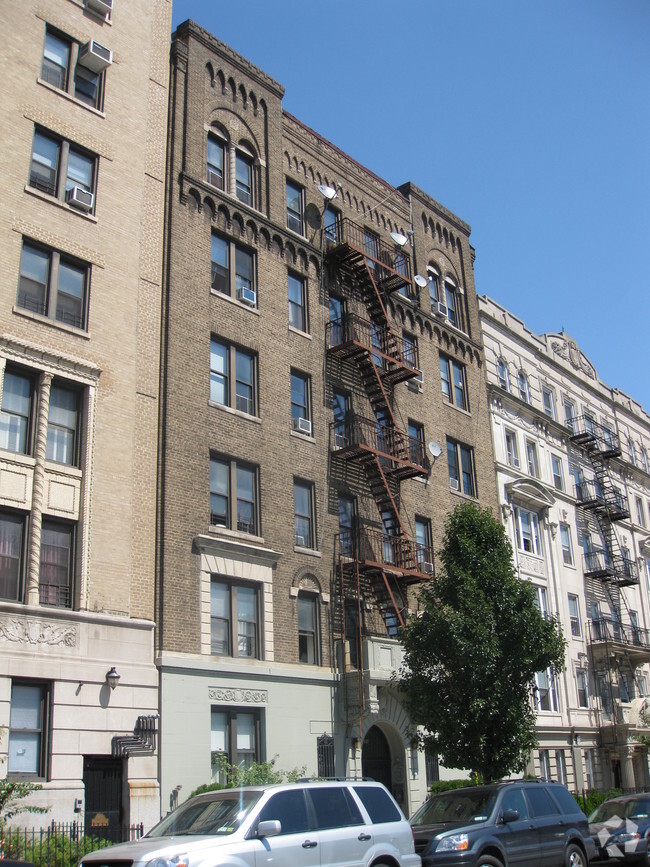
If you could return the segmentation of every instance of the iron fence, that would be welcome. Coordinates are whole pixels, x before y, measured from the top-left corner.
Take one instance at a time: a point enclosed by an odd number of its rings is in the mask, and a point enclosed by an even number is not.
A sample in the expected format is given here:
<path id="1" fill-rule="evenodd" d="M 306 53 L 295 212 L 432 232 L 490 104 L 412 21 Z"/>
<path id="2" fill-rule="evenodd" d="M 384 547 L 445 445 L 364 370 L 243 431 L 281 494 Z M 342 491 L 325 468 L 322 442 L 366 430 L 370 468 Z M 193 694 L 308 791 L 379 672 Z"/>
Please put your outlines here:
<path id="1" fill-rule="evenodd" d="M 0 827 L 0 858 L 26 861 L 38 867 L 74 867 L 82 856 L 88 852 L 104 848 L 115 844 L 139 839 L 144 833 L 143 823 L 127 826 L 105 827 L 92 828 L 87 833 L 82 824 L 76 822 L 68 823 L 52 823 L 48 826 L 39 828 Z"/>

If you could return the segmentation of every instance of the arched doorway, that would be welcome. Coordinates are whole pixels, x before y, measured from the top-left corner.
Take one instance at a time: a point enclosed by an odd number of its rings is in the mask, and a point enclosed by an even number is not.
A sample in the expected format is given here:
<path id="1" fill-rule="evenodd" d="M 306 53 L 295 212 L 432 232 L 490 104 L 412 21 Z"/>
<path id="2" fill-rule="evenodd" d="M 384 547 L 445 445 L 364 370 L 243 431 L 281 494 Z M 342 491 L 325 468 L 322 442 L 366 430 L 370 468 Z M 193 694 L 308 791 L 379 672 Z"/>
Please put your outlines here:
<path id="1" fill-rule="evenodd" d="M 378 726 L 374 725 L 368 731 L 363 741 L 361 758 L 362 762 L 362 775 L 373 779 L 384 784 L 388 790 L 392 792 L 392 784 L 391 753 L 387 738 Z"/>

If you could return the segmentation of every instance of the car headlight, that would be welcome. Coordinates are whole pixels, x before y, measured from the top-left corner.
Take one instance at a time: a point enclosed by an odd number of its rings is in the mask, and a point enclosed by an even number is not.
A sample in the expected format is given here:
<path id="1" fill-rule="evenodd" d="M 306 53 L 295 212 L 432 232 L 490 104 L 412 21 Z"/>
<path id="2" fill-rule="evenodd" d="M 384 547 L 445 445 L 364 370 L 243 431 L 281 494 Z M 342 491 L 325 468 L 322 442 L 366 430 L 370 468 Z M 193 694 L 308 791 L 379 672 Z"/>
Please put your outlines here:
<path id="1" fill-rule="evenodd" d="M 613 835 L 610 840 L 610 844 L 614 845 L 618 845 L 630 843 L 638 841 L 641 837 L 640 833 L 620 832 L 620 833 Z"/>
<path id="2" fill-rule="evenodd" d="M 467 850 L 469 845 L 468 835 L 465 833 L 461 833 L 442 838 L 436 848 L 436 851 L 458 851 Z"/>
<path id="3" fill-rule="evenodd" d="M 146 867 L 189 867 L 189 856 L 184 854 L 182 855 L 175 855 L 169 858 L 161 857 L 157 857 L 151 860 L 147 863 Z"/>

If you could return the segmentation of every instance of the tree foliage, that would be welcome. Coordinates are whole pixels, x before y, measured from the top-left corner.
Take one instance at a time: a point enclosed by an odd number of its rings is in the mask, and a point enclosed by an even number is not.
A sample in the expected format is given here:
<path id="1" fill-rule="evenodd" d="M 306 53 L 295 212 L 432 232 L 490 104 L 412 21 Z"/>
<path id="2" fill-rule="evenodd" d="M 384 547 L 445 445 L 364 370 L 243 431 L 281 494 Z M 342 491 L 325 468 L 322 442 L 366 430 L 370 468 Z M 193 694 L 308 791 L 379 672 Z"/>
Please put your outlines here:
<path id="1" fill-rule="evenodd" d="M 442 565 L 434 580 L 421 589 L 421 615 L 410 619 L 401 635 L 406 653 L 399 680 L 407 708 L 415 722 L 424 727 L 423 746 L 438 753 L 446 766 L 478 772 L 486 781 L 524 770 L 528 757 L 536 743 L 535 714 L 531 700 L 536 672 L 549 668 L 558 673 L 564 668 L 565 642 L 556 618 L 543 618 L 536 606 L 534 587 L 518 578 L 513 565 L 512 549 L 503 527 L 490 511 L 468 503 L 459 505 L 447 518 L 439 561 Z"/>
<path id="2" fill-rule="evenodd" d="M 34 805 L 24 801 L 28 796 L 42 788 L 41 784 L 4 778 L 0 780 L 0 824 L 12 818 L 21 813 L 46 813 L 49 808 Z"/>

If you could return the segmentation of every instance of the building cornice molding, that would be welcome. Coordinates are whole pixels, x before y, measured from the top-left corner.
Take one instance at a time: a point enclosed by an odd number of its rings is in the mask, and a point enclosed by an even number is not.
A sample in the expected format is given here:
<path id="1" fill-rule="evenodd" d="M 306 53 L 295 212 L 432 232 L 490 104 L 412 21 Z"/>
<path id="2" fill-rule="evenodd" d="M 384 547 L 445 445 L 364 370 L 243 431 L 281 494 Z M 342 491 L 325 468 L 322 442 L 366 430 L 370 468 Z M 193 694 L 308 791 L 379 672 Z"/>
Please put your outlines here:
<path id="1" fill-rule="evenodd" d="M 224 557 L 257 564 L 271 568 L 275 567 L 283 554 L 260 545 L 222 536 L 211 536 L 201 534 L 194 537 L 194 546 L 200 554 Z"/>

